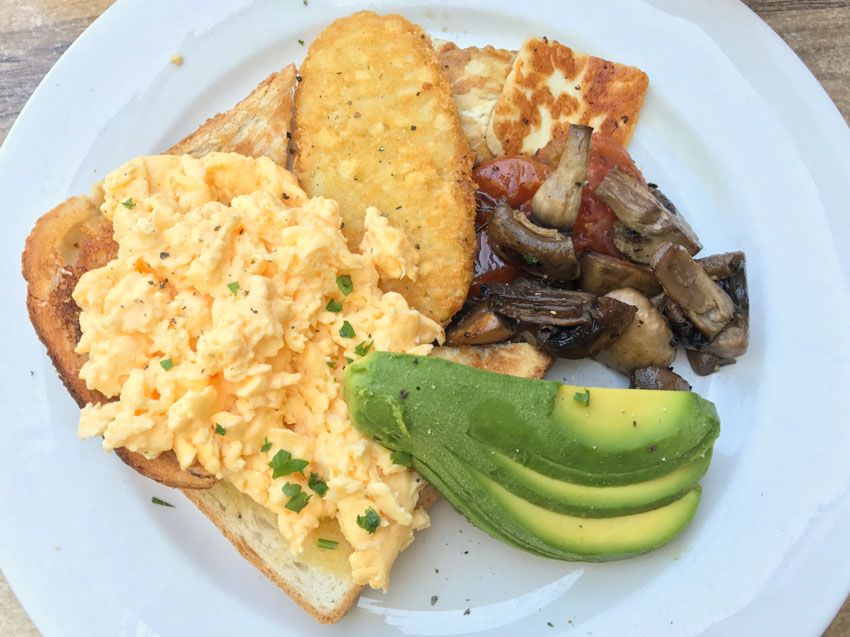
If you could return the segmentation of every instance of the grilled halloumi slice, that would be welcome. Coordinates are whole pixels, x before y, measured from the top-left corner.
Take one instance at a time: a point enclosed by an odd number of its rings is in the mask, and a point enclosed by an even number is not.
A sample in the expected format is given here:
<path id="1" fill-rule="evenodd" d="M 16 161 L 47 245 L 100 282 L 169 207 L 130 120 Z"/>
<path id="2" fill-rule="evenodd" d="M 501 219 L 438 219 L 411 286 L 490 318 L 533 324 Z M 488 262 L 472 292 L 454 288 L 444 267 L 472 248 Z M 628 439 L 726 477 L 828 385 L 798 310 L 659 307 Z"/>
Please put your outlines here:
<path id="1" fill-rule="evenodd" d="M 524 41 L 493 110 L 485 135 L 488 148 L 496 156 L 518 154 L 535 155 L 543 161 L 556 162 L 559 155 L 570 124 L 588 125 L 624 145 L 628 143 L 635 127 L 648 85 L 648 76 L 638 68 L 608 61 L 581 53 L 548 38 L 533 36 Z"/>
<path id="2" fill-rule="evenodd" d="M 437 51 L 439 60 L 448 77 L 453 97 L 458 110 L 462 129 L 472 150 L 479 161 L 493 157 L 485 141 L 484 136 L 491 113 L 504 86 L 517 52 L 487 46 L 483 48 L 472 47 L 460 48 L 453 43 L 434 39 L 433 44 Z"/>

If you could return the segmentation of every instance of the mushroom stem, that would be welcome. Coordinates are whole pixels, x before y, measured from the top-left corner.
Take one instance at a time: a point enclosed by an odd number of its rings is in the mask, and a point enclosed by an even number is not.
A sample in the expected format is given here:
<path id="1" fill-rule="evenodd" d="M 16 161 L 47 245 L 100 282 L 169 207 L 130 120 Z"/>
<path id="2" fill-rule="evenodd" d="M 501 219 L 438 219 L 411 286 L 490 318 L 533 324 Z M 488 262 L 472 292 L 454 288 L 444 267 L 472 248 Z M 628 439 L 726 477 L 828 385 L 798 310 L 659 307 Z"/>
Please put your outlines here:
<path id="1" fill-rule="evenodd" d="M 586 179 L 590 152 L 592 128 L 588 126 L 570 124 L 567 136 L 557 169 L 539 188 L 532 199 L 531 206 L 533 217 L 542 224 L 564 231 L 570 231 L 575 223 L 582 198 L 582 192 Z"/>

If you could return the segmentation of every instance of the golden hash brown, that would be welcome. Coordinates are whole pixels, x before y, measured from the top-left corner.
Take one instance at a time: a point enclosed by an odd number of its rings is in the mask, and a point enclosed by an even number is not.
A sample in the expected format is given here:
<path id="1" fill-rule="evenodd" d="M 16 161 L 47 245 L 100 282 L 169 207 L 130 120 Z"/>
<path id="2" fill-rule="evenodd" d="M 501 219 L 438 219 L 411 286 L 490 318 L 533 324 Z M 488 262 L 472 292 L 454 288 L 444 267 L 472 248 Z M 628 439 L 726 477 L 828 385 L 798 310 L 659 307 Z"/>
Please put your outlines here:
<path id="1" fill-rule="evenodd" d="M 471 174 L 473 159 L 463 134 L 450 88 L 427 34 L 400 16 L 363 12 L 335 21 L 315 39 L 300 70 L 302 80 L 296 89 L 294 134 L 295 150 L 294 170 L 302 187 L 311 196 L 325 196 L 338 201 L 349 246 L 356 250 L 362 239 L 366 206 L 375 206 L 396 227 L 402 229 L 420 250 L 419 278 L 388 282 L 383 288 L 402 293 L 410 304 L 438 322 L 444 323 L 462 306 L 472 275 L 472 262 L 475 245 L 474 222 L 475 207 Z"/>
<path id="2" fill-rule="evenodd" d="M 556 41 L 538 37 L 530 37 L 523 43 L 493 111 L 486 133 L 487 145 L 496 156 L 518 154 L 537 155 L 544 161 L 556 163 L 570 124 L 588 125 L 625 146 L 631 138 L 648 85 L 648 76 L 638 68 L 615 63 L 574 51 Z"/>
<path id="3" fill-rule="evenodd" d="M 448 77 L 455 103 L 459 113 L 461 125 L 470 147 L 478 162 L 493 157 L 484 138 L 488 122 L 493 108 L 501 92 L 511 68 L 516 52 L 487 46 L 483 48 L 473 47 L 459 48 L 454 43 L 434 40 L 434 46 L 438 53 L 438 58 Z"/>

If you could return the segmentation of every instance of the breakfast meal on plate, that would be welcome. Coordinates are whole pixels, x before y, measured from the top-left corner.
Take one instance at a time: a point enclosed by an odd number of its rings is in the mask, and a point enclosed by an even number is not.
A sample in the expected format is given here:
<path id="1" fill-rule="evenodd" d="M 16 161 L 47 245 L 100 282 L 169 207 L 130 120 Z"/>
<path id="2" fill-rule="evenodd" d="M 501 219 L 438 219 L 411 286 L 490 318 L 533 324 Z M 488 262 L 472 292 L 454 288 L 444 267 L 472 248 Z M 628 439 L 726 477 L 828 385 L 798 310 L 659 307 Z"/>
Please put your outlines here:
<path id="1" fill-rule="evenodd" d="M 387 590 L 394 560 L 430 522 L 427 511 L 439 493 L 472 523 L 513 548 L 560 560 L 607 561 L 642 554 L 671 540 L 692 521 L 720 427 L 717 411 L 670 367 L 681 344 L 696 374 L 705 375 L 733 362 L 747 350 L 749 301 L 743 252 L 697 257 L 702 243 L 674 204 L 640 172 L 625 148 L 635 130 L 649 79 L 640 69 L 580 53 L 546 37 L 528 37 L 517 52 L 437 41 L 401 16 L 360 12 L 332 23 L 311 43 L 304 63 L 274 73 L 231 110 L 216 116 L 163 154 L 131 158 L 94 186 L 90 195 L 72 197 L 38 219 L 22 253 L 30 319 L 66 387 L 80 406 L 79 437 L 95 437 L 140 474 L 183 492 L 249 561 L 321 623 L 336 622 L 351 608 L 364 585 Z M 595 388 L 541 380 L 555 359 L 591 358 L 630 377 L 630 389 Z"/>

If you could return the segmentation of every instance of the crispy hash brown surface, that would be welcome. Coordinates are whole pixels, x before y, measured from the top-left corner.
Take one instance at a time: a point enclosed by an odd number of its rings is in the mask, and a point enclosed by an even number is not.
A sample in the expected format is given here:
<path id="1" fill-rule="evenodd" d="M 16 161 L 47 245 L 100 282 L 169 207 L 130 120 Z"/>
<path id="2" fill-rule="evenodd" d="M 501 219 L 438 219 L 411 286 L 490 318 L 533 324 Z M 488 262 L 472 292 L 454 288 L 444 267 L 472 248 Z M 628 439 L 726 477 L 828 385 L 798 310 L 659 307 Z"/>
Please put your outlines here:
<path id="1" fill-rule="evenodd" d="M 400 292 L 410 304 L 438 322 L 444 323 L 462 306 L 472 275 L 472 260 L 475 247 L 473 187 L 471 177 L 473 158 L 463 134 L 450 88 L 426 33 L 400 16 L 363 12 L 335 21 L 315 39 L 300 70 L 301 79 L 295 95 L 295 171 L 300 183 L 310 196 L 325 196 L 339 201 L 346 236 L 352 250 L 361 244 L 366 206 L 375 206 L 394 226 L 404 231 L 420 252 L 418 278 L 386 282 L 384 290 Z"/>
<path id="2" fill-rule="evenodd" d="M 536 155 L 545 162 L 556 162 L 571 123 L 588 125 L 625 146 L 631 138 L 648 85 L 648 76 L 639 69 L 576 52 L 556 41 L 538 37 L 530 37 L 523 43 L 493 111 L 486 133 L 487 146 L 495 156 L 519 154 Z"/>

